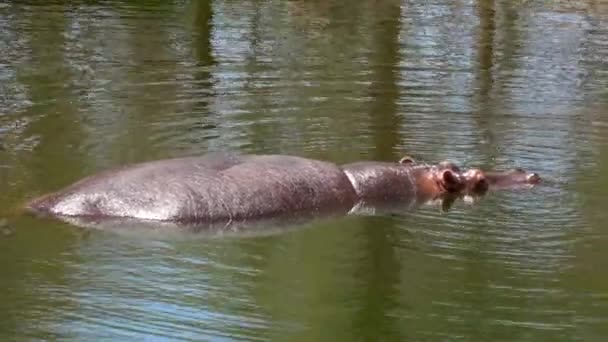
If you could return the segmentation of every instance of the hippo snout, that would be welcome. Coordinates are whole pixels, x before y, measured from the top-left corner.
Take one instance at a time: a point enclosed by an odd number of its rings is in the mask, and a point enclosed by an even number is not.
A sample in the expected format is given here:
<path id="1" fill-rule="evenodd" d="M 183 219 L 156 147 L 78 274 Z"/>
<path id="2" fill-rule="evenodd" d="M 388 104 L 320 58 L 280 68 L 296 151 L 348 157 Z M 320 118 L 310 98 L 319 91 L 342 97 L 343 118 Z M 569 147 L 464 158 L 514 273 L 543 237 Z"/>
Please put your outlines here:
<path id="1" fill-rule="evenodd" d="M 539 174 L 529 172 L 521 168 L 515 168 L 510 170 L 505 171 L 493 172 L 486 172 L 486 177 L 489 183 L 491 188 L 495 188 L 497 189 L 504 188 L 509 188 L 537 184 L 541 182 L 541 178 Z"/>

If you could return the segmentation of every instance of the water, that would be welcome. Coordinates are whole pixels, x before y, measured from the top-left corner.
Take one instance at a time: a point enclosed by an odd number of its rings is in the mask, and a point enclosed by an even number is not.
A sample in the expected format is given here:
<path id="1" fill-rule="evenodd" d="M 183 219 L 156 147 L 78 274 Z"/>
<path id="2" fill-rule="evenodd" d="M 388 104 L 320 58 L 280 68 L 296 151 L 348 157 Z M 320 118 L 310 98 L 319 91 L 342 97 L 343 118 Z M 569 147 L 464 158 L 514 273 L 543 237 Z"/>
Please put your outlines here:
<path id="1" fill-rule="evenodd" d="M 39 340 L 107 340 L 446 341 L 604 341 L 608 335 L 608 278 L 603 269 L 608 256 L 605 201 L 608 191 L 608 8 L 602 1 L 300 1 L 147 1 L 130 4 L 111 0 L 94 2 L 0 2 L 0 207 L 8 222 L 0 238 L 0 338 L 4 341 Z M 450 159 L 469 166 L 504 168 L 518 166 L 540 173 L 550 184 L 533 190 L 497 193 L 474 205 L 459 203 L 447 214 L 432 206 L 399 216 L 343 218 L 313 222 L 301 228 L 258 236 L 220 238 L 86 230 L 53 221 L 14 214 L 25 199 L 59 188 L 95 171 L 131 162 L 204 153 L 221 150 L 292 154 L 343 162 L 365 159 L 395 160 L 405 154 L 427 161 Z"/>

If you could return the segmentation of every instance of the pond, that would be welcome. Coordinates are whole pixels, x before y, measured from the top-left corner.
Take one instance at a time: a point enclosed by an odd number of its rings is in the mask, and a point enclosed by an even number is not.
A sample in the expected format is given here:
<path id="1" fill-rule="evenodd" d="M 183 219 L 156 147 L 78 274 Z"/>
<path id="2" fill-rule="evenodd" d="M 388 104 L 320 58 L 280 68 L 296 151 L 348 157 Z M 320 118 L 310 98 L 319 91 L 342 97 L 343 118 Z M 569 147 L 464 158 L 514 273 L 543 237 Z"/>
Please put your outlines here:
<path id="1" fill-rule="evenodd" d="M 600 1 L 415 0 L 345 1 L 141 1 L 136 4 L 109 1 L 0 2 L 0 216 L 4 221 L 0 236 L 0 339 L 6 341 L 37 340 L 101 340 L 452 341 L 604 341 L 608 335 L 608 230 L 605 200 L 608 195 L 608 6 Z M 135 162 L 208 153 L 214 151 L 291 154 L 342 163 L 360 160 L 396 160 L 406 154 L 431 163 L 448 158 L 463 165 L 494 169 L 521 167 L 541 174 L 547 184 L 528 190 L 493 193 L 474 205 L 459 202 L 447 213 L 429 205 L 410 213 L 318 220 L 294 229 L 227 237 L 182 236 L 84 229 L 56 221 L 15 214 L 27 198 L 57 189 L 99 170 Z"/>

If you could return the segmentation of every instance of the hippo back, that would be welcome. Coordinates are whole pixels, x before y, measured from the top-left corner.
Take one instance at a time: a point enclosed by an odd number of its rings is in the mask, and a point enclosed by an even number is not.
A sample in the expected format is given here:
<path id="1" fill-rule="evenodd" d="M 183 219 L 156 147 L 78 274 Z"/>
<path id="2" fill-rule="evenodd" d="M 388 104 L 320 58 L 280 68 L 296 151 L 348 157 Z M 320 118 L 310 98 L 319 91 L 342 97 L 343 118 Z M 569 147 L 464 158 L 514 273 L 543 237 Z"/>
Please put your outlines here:
<path id="1" fill-rule="evenodd" d="M 334 164 L 297 157 L 274 155 L 231 155 L 215 154 L 201 157 L 181 158 L 148 162 L 107 171 L 86 178 L 58 192 L 32 201 L 28 206 L 32 211 L 61 216 L 84 216 L 102 219 L 106 217 L 121 217 L 189 223 L 195 223 L 258 219 L 329 210 L 349 210 L 356 199 L 356 195 L 346 175 Z"/>

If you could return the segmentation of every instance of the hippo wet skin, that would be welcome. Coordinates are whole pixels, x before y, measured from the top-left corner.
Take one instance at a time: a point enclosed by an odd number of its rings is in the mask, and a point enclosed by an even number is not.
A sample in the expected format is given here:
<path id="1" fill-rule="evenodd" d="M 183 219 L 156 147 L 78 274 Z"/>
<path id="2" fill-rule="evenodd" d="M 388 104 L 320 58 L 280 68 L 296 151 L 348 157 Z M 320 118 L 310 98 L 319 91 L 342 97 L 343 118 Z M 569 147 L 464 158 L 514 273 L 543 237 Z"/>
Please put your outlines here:
<path id="1" fill-rule="evenodd" d="M 466 187 L 466 180 L 458 173 L 448 168 L 415 165 L 409 160 L 405 162 L 361 162 L 339 166 L 329 162 L 284 155 L 258 155 L 211 154 L 199 157 L 189 157 L 146 162 L 109 170 L 85 178 L 57 192 L 45 195 L 29 202 L 26 207 L 30 212 L 62 218 L 87 218 L 93 220 L 119 218 L 188 224 L 248 222 L 258 220 L 309 215 L 344 214 L 355 211 L 362 206 L 373 206 L 387 204 L 403 204 L 408 206 L 440 197 L 446 194 L 459 192 Z"/>

